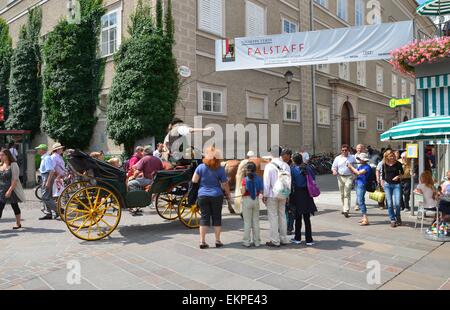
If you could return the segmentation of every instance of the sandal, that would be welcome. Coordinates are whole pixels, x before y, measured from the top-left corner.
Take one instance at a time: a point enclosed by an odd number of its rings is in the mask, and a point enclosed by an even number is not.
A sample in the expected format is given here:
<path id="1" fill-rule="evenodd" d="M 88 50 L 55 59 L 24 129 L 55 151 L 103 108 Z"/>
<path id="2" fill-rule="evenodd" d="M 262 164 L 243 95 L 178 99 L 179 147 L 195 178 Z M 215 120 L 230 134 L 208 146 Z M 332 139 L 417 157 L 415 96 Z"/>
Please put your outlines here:
<path id="1" fill-rule="evenodd" d="M 216 244 L 216 248 L 222 248 L 224 245 L 222 242 L 218 241 L 217 240 L 215 246 Z"/>
<path id="2" fill-rule="evenodd" d="M 360 222 L 360 226 L 368 226 L 369 225 L 369 221 L 368 220 L 364 220 Z"/>
<path id="3" fill-rule="evenodd" d="M 22 226 L 21 225 L 13 227 L 13 230 L 17 230 L 22 228 Z"/>
<path id="4" fill-rule="evenodd" d="M 210 246 L 206 243 L 201 243 L 200 245 L 200 249 L 208 249 L 209 247 Z"/>

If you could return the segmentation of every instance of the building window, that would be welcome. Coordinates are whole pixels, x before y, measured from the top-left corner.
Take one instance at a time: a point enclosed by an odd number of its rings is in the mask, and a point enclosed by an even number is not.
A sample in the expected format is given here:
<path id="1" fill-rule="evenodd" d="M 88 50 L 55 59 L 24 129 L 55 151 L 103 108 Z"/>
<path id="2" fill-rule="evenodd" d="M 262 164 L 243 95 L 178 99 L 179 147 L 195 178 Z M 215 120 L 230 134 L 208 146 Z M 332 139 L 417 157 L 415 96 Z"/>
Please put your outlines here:
<path id="1" fill-rule="evenodd" d="M 329 73 L 330 72 L 329 65 L 330 64 L 320 64 L 316 66 L 316 68 L 317 70 L 325 73 Z"/>
<path id="2" fill-rule="evenodd" d="M 257 119 L 268 119 L 268 98 L 266 95 L 262 95 L 250 93 L 247 93 L 247 116 L 248 118 Z"/>
<path id="3" fill-rule="evenodd" d="M 254 3 L 250 1 L 246 1 L 246 36 L 261 36 L 266 34 L 266 10 L 265 8 Z"/>
<path id="4" fill-rule="evenodd" d="M 396 74 L 392 74 L 392 97 L 394 98 L 398 98 L 398 78 Z"/>
<path id="5" fill-rule="evenodd" d="M 392 121 L 391 125 L 391 129 L 392 128 L 398 125 L 400 123 L 397 121 Z"/>
<path id="6" fill-rule="evenodd" d="M 198 28 L 201 30 L 220 36 L 224 36 L 224 23 L 225 17 L 224 0 L 198 0 Z"/>
<path id="7" fill-rule="evenodd" d="M 314 0 L 317 4 L 321 5 L 321 6 L 326 8 L 327 6 L 327 0 Z"/>
<path id="8" fill-rule="evenodd" d="M 226 114 L 226 91 L 224 88 L 207 86 L 208 85 L 199 85 L 198 92 L 199 103 L 198 106 L 199 113 L 216 114 L 222 115 Z"/>
<path id="9" fill-rule="evenodd" d="M 366 86 L 366 62 L 357 62 L 357 82 L 359 85 Z"/>
<path id="10" fill-rule="evenodd" d="M 364 8 L 364 1 L 362 0 L 355 0 L 355 26 L 363 26 L 364 24 L 365 9 Z"/>
<path id="11" fill-rule="evenodd" d="M 282 33 L 294 33 L 298 32 L 298 24 L 287 19 L 282 18 Z"/>
<path id="12" fill-rule="evenodd" d="M 121 21 L 120 10 L 116 10 L 108 13 L 104 15 L 101 19 L 101 35 L 100 40 L 101 52 L 101 56 L 104 57 L 109 56 L 115 53 L 118 49 L 120 45 L 121 37 Z"/>
<path id="13" fill-rule="evenodd" d="M 294 102 L 296 101 L 291 101 L 285 100 L 284 103 L 284 120 L 287 121 L 291 121 L 300 122 L 300 103 Z"/>
<path id="14" fill-rule="evenodd" d="M 347 0 L 337 0 L 337 16 L 342 19 L 345 20 L 347 20 Z"/>
<path id="15" fill-rule="evenodd" d="M 318 118 L 318 124 L 321 125 L 330 125 L 330 108 L 326 107 L 319 107 L 317 108 Z"/>
<path id="16" fill-rule="evenodd" d="M 350 64 L 348 62 L 344 62 L 339 64 L 339 76 L 341 79 L 348 80 L 350 79 Z"/>
<path id="17" fill-rule="evenodd" d="M 377 118 L 377 131 L 384 131 L 384 119 L 382 118 Z"/>
<path id="18" fill-rule="evenodd" d="M 361 129 L 367 129 L 367 115 L 363 114 L 359 114 L 358 117 L 358 128 Z"/>
<path id="19" fill-rule="evenodd" d="M 407 81 L 404 79 L 402 79 L 401 84 L 401 98 L 404 99 L 402 98 L 407 98 L 408 94 L 407 96 Z"/>
<path id="20" fill-rule="evenodd" d="M 384 92 L 384 69 L 380 66 L 377 65 L 376 69 L 376 73 L 377 91 L 380 92 Z"/>
<path id="21" fill-rule="evenodd" d="M 415 84 L 412 82 L 410 82 L 410 95 L 413 96 L 415 95 Z"/>

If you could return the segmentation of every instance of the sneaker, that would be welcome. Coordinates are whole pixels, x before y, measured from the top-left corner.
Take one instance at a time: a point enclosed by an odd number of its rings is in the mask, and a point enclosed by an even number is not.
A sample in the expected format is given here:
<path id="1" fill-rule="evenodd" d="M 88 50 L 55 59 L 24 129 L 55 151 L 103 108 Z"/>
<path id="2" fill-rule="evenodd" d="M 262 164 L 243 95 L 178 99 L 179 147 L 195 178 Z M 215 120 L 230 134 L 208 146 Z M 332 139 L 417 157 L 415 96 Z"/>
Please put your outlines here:
<path id="1" fill-rule="evenodd" d="M 306 243 L 306 246 L 313 246 L 316 244 L 313 242 L 310 242 Z"/>
<path id="2" fill-rule="evenodd" d="M 266 246 L 271 247 L 275 247 L 279 248 L 281 246 L 276 244 L 274 244 L 271 240 L 270 242 L 266 242 Z"/>
<path id="3" fill-rule="evenodd" d="M 392 227 L 390 228 L 396 228 L 397 227 L 397 223 L 395 222 L 391 222 L 390 226 Z"/>
<path id="4" fill-rule="evenodd" d="M 51 214 L 48 214 L 44 216 L 40 218 L 38 219 L 40 220 L 52 220 L 53 218 Z"/>
<path id="5" fill-rule="evenodd" d="M 242 245 L 243 247 L 250 248 L 251 246 L 252 245 L 248 244 L 243 243 Z"/>
<path id="6" fill-rule="evenodd" d="M 361 210 L 360 209 L 359 206 L 356 206 L 354 210 L 357 212 Z"/>
<path id="7" fill-rule="evenodd" d="M 345 218 L 349 218 L 350 217 L 349 212 L 344 212 L 344 216 Z"/>
<path id="8" fill-rule="evenodd" d="M 291 239 L 290 242 L 296 245 L 300 245 L 302 242 L 303 241 L 299 241 L 295 239 Z"/>

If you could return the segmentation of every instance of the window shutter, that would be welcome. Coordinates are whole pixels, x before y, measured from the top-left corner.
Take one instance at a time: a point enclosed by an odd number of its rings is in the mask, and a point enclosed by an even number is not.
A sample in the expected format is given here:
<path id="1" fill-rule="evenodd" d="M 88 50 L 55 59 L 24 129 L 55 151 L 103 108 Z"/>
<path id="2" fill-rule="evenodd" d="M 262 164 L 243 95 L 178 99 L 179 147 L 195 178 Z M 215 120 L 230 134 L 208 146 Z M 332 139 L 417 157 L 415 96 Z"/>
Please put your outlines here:
<path id="1" fill-rule="evenodd" d="M 249 113 L 248 117 L 258 119 L 265 119 L 265 100 L 261 98 L 249 97 L 248 101 L 249 107 Z"/>
<path id="2" fill-rule="evenodd" d="M 265 35 L 265 10 L 264 8 L 249 1 L 246 1 L 246 36 L 256 36 Z"/>
<path id="3" fill-rule="evenodd" d="M 213 33 L 218 35 L 223 36 L 223 0 L 199 0 L 198 9 L 199 29 Z"/>

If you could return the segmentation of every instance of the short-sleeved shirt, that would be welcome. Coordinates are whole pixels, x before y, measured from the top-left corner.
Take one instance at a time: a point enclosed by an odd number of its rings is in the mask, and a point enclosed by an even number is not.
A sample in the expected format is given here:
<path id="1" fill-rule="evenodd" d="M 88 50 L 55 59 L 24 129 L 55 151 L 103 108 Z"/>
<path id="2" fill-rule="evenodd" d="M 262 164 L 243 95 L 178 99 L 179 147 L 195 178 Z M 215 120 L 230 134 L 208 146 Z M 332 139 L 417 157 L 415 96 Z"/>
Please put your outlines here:
<path id="1" fill-rule="evenodd" d="M 291 175 L 294 186 L 300 188 L 306 188 L 307 186 L 307 180 L 305 175 L 304 174 L 304 169 L 301 167 L 297 166 L 293 166 L 292 168 L 291 166 Z M 310 166 L 306 166 L 306 172 L 309 173 L 315 180 L 315 176 L 314 172 Z"/>
<path id="2" fill-rule="evenodd" d="M 339 156 L 335 158 L 332 168 L 336 170 L 337 171 L 339 175 L 345 176 L 349 176 L 353 175 L 353 173 L 347 166 L 347 164 L 355 165 L 356 164 L 356 160 L 354 156 L 352 155 L 347 156 L 349 157 L 345 157 L 341 155 L 339 155 Z"/>
<path id="3" fill-rule="evenodd" d="M 224 195 L 222 189 L 221 184 L 227 182 L 227 178 L 224 167 L 220 167 L 215 170 L 210 169 L 209 167 L 204 164 L 200 164 L 196 169 L 195 173 L 200 176 L 200 186 L 198 194 L 198 197 L 219 197 Z"/>
<path id="4" fill-rule="evenodd" d="M 53 160 L 55 172 L 59 175 L 57 176 L 64 176 L 66 172 L 65 167 L 65 163 L 62 156 L 56 153 L 55 153 L 51 155 L 52 160 Z"/>
<path id="5" fill-rule="evenodd" d="M 163 170 L 163 166 L 161 160 L 153 156 L 144 156 L 134 167 L 135 169 L 143 172 L 144 176 L 144 178 L 148 179 L 152 179 L 157 171 Z"/>
<path id="6" fill-rule="evenodd" d="M 394 178 L 398 176 L 402 176 L 404 173 L 403 166 L 398 161 L 393 165 L 392 166 L 385 164 L 384 163 L 381 177 L 381 179 L 390 184 L 400 184 L 401 180 L 395 181 L 393 181 Z"/>
<path id="7" fill-rule="evenodd" d="M 372 172 L 370 165 L 366 164 L 362 164 L 356 169 L 359 171 L 365 170 L 367 172 L 364 174 L 358 175 L 356 180 L 356 184 L 359 185 L 366 185 L 370 175 Z"/>
<path id="8" fill-rule="evenodd" d="M 55 165 L 50 155 L 46 153 L 41 157 L 40 172 L 42 174 L 50 173 L 50 172 L 55 170 Z"/>

